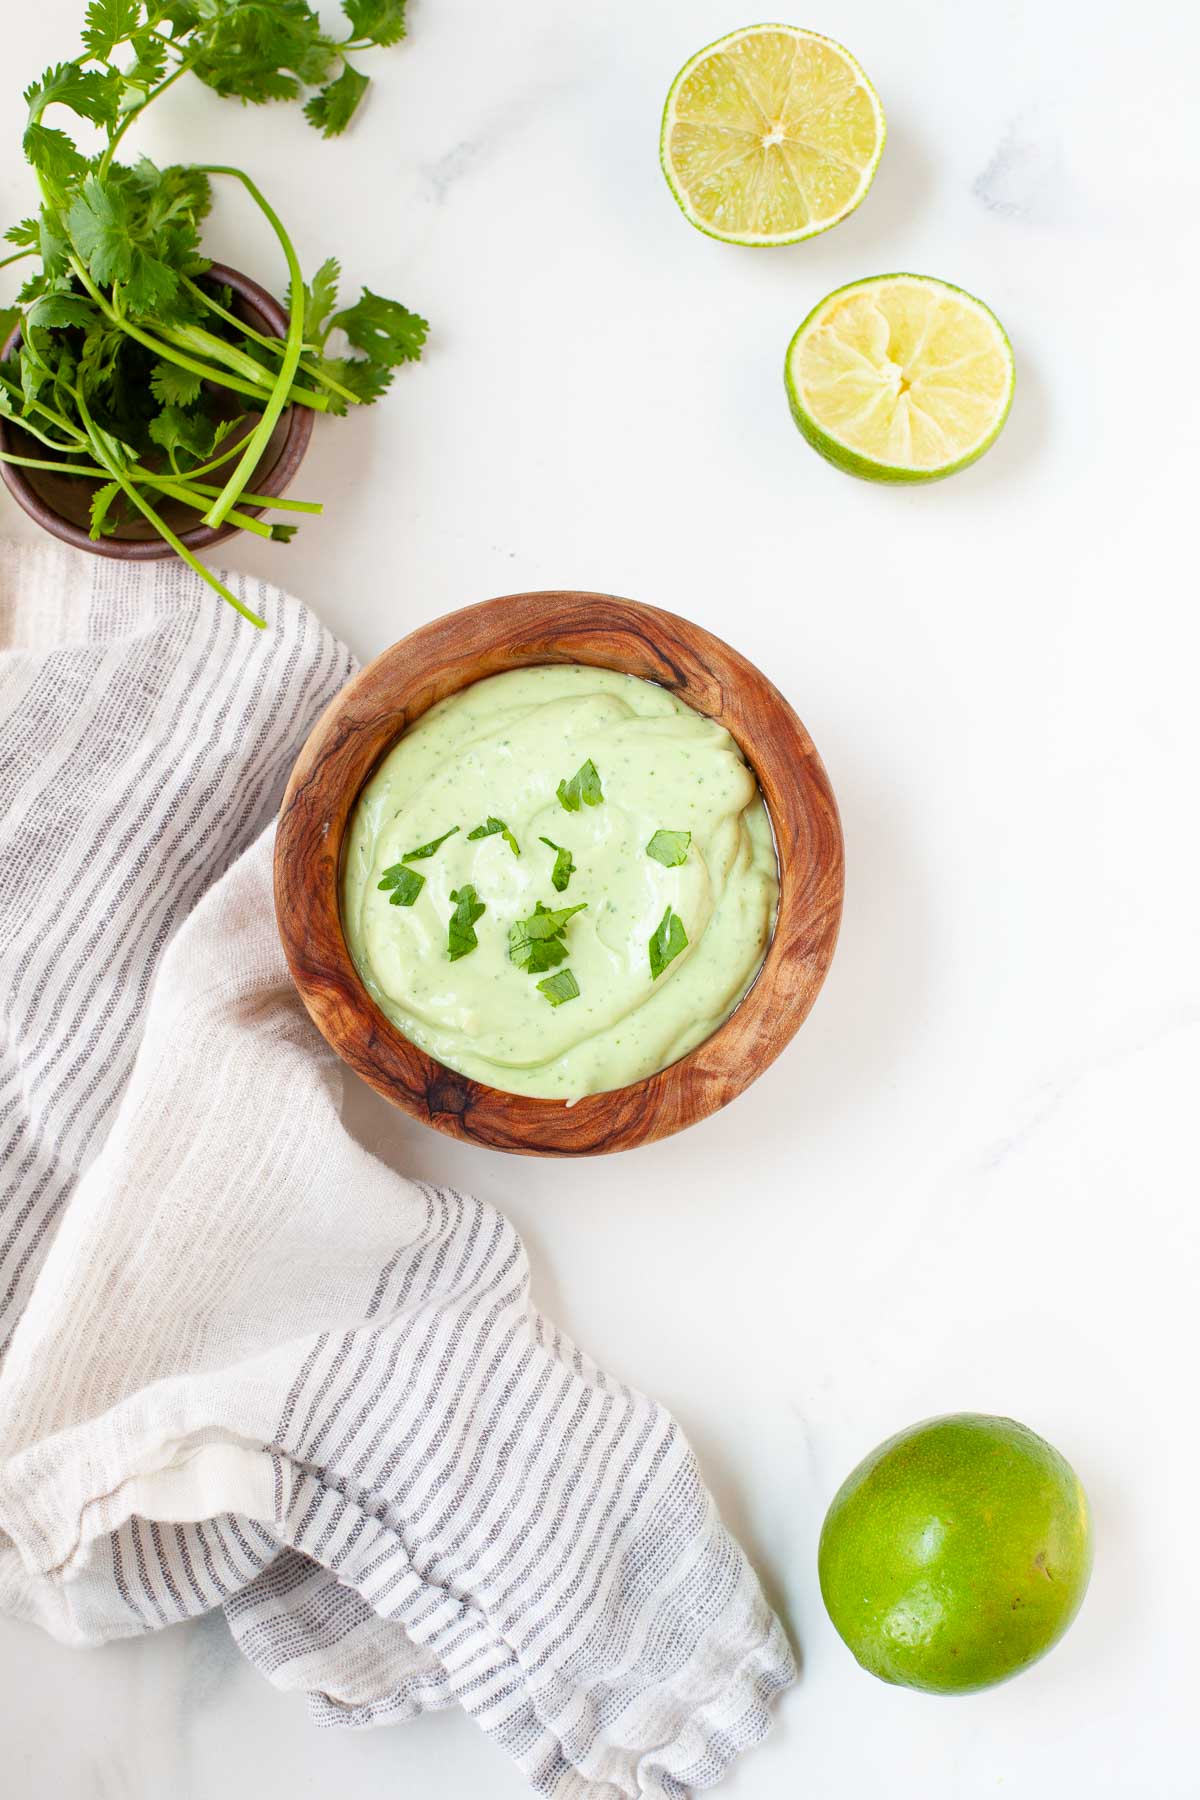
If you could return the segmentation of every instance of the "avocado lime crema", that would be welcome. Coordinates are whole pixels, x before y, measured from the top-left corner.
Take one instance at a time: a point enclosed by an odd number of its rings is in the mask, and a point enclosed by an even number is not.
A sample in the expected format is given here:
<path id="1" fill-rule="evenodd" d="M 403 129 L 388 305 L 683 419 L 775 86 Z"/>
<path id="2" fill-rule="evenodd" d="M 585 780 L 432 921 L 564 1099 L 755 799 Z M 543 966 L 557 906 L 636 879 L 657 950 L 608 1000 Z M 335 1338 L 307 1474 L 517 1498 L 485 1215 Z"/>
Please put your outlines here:
<path id="1" fill-rule="evenodd" d="M 433 1057 L 469 1077 L 515 1094 L 569 1100 L 624 1085 L 664 1068 L 709 1036 L 732 1012 L 763 963 L 779 892 L 770 821 L 752 773 L 727 730 L 651 683 L 613 671 L 562 664 L 516 670 L 480 681 L 432 708 L 393 748 L 364 788 L 349 824 L 342 870 L 342 919 L 348 945 L 367 990 L 403 1033 Z"/>

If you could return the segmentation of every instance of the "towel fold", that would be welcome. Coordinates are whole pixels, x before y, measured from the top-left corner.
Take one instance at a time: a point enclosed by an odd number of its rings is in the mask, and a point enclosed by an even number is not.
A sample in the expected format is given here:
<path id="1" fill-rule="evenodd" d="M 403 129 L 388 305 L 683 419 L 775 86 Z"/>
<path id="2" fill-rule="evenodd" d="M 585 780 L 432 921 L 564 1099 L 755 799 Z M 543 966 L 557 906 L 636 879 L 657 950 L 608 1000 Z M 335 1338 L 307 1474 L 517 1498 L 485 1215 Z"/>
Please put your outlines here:
<path id="1" fill-rule="evenodd" d="M 681 1431 L 661 1408 L 597 1368 L 532 1306 L 523 1245 L 496 1210 L 455 1192 L 399 1180 L 341 1126 L 342 1069 L 303 1014 L 277 943 L 271 897 L 271 821 L 291 762 L 313 720 L 353 669 L 347 653 L 295 600 L 251 581 L 239 589 L 269 625 L 255 634 L 177 564 L 111 565 L 41 548 L 0 553 L 0 980 L 4 1022 L 0 1086 L 0 1605 L 81 1646 L 148 1630 L 222 1606 L 241 1650 L 276 1685 L 304 1689 L 317 1723 L 364 1726 L 459 1703 L 548 1797 L 682 1796 L 718 1781 L 732 1757 L 767 1730 L 769 1703 L 795 1672 L 784 1633 L 714 1509 Z"/>

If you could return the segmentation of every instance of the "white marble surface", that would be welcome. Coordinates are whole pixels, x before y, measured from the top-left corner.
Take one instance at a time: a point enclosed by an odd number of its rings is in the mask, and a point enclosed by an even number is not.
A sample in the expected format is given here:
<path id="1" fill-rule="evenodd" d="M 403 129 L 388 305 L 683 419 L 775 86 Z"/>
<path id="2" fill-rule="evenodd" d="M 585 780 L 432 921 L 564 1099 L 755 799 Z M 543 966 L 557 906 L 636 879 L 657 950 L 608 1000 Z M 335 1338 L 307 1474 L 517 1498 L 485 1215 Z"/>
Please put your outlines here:
<path id="1" fill-rule="evenodd" d="M 738 1104 L 684 1137 L 609 1163 L 543 1165 L 459 1148 L 355 1093 L 351 1123 L 400 1168 L 468 1185 L 508 1209 L 528 1238 L 544 1304 L 597 1356 L 677 1409 L 727 1513 L 803 1646 L 804 1672 L 769 1741 L 726 1784 L 742 1800 L 917 1800 L 1197 1794 L 1188 1661 L 1196 1618 L 1195 1099 L 1198 1047 L 1195 390 L 1197 13 L 1170 0 L 833 1 L 803 19 L 851 46 L 880 88 L 892 131 L 874 191 L 853 219 L 813 244 L 757 254 L 723 248 L 686 227 L 657 171 L 657 117 L 668 82 L 687 53 L 745 19 L 724 0 L 520 1 L 416 0 L 409 45 L 378 59 L 379 87 L 352 137 L 324 146 L 289 112 L 249 113 L 182 86 L 144 133 L 157 158 L 218 155 L 249 167 L 292 224 L 307 265 L 336 250 L 352 277 L 422 308 L 434 324 L 428 359 L 374 412 L 319 430 L 296 492 L 330 502 L 289 551 L 236 539 L 230 560 L 291 583 L 366 656 L 437 613 L 498 592 L 563 584 L 613 590 L 682 611 L 729 637 L 782 685 L 819 741 L 844 811 L 849 873 L 844 937 L 824 995 L 793 1048 Z M 1095 1503 L 1097 1570 L 1082 1617 L 1050 1661 L 1011 1686 L 954 1704 L 883 1688 L 858 1670 L 822 1615 L 815 1543 L 827 1499 L 861 1453 L 909 1420 L 956 1407 L 1010 1412 L 1049 1436 L 1075 1462 Z M 322 1735 L 237 1660 L 219 1619 L 83 1657 L 0 1623 L 6 1790 L 22 1800 L 264 1800 L 301 1793 L 515 1798 L 525 1786 L 461 1716 L 363 1736 Z M 973 471 L 929 491 L 883 492 L 837 475 L 791 427 L 779 372 L 793 326 L 835 284 L 900 266 L 944 276 L 982 294 L 1011 330 L 1018 395 L 1000 445 Z M 43 0 L 6 20 L 2 212 L 28 211 L 30 185 L 15 153 L 21 82 L 70 48 L 83 0 Z M 212 241 L 227 258 L 278 282 L 272 251 L 233 198 L 220 204 Z M 5 503 L 3 530 L 30 533 Z"/>

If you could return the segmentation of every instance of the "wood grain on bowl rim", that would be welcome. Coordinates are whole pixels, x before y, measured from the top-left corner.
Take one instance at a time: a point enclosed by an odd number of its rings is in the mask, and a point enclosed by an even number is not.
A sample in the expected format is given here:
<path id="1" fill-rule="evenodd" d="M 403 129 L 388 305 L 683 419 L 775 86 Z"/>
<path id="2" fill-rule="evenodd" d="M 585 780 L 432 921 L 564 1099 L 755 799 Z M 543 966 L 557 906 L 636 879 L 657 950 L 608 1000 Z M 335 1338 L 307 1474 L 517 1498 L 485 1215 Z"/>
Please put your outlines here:
<path id="1" fill-rule="evenodd" d="M 761 672 L 723 641 L 677 615 L 613 596 L 570 590 L 500 597 L 438 618 L 385 651 L 351 681 L 317 722 L 292 771 L 279 816 L 275 853 L 275 896 L 280 935 L 303 1002 L 326 1040 L 365 1081 L 412 1116 L 457 1138 L 513 1153 L 570 1156 L 621 1151 L 662 1138 L 713 1113 L 746 1088 L 779 1054 L 808 1014 L 827 972 L 839 929 L 844 883 L 842 835 L 834 796 L 815 746 L 790 705 Z M 756 773 L 774 829 L 780 874 L 780 899 L 773 937 L 755 983 L 730 1018 L 693 1051 L 650 1078 L 570 1103 L 515 1095 L 475 1082 L 437 1062 L 404 1037 L 374 1002 L 357 974 L 342 932 L 339 898 L 341 850 L 348 820 L 363 785 L 397 739 L 434 704 L 478 680 L 517 667 L 573 662 L 619 670 L 661 685 L 728 728 Z"/>

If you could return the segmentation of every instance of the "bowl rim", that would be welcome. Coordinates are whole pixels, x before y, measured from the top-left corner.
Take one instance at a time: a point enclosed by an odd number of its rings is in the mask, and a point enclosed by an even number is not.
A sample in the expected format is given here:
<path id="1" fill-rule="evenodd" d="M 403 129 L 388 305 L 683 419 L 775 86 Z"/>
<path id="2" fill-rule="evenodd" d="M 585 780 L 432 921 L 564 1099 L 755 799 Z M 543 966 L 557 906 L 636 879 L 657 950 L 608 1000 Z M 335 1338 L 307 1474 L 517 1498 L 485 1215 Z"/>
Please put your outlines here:
<path id="1" fill-rule="evenodd" d="M 79 550 L 114 560 L 147 561 L 164 560 L 177 555 L 172 546 L 158 536 L 142 539 L 102 538 L 92 541 L 87 530 L 60 514 L 34 486 L 25 468 L 0 460 L 0 476 L 16 504 L 47 533 Z M 286 426 L 274 465 L 260 478 L 256 477 L 257 490 L 272 496 L 282 495 L 294 478 L 309 446 L 315 418 L 312 408 L 291 403 L 280 416 Z M 201 277 L 228 287 L 256 318 L 251 321 L 278 338 L 286 337 L 289 315 L 280 302 L 254 279 L 224 263 L 212 262 Z M 225 541 L 244 528 L 228 521 L 217 527 L 200 524 L 177 533 L 181 541 L 190 551 L 203 550 Z M 18 324 L 0 347 L 0 359 L 9 357 L 21 338 Z M 0 447 L 8 447 L 8 428 L 14 423 L 0 415 Z M 268 506 L 246 504 L 239 509 L 256 518 L 269 510 Z"/>
<path id="2" fill-rule="evenodd" d="M 409 1115 L 454 1137 L 517 1154 L 568 1156 L 612 1153 L 661 1139 L 712 1114 L 751 1084 L 794 1036 L 814 1003 L 836 946 L 844 891 L 844 850 L 836 802 L 817 748 L 791 706 L 764 674 L 723 640 L 678 615 L 616 596 L 572 589 L 500 596 L 441 616 L 393 644 L 352 678 L 317 721 L 293 767 L 279 812 L 274 855 L 275 904 L 282 945 L 302 1001 L 327 1042 L 371 1086 Z M 729 729 L 757 778 L 774 831 L 780 890 L 774 930 L 758 974 L 733 1013 L 707 1039 L 666 1068 L 627 1086 L 570 1102 L 510 1094 L 452 1071 L 411 1042 L 375 1003 L 356 970 L 342 931 L 340 901 L 341 852 L 347 824 L 361 790 L 388 750 L 434 703 L 494 673 L 560 662 L 611 668 L 655 682 Z"/>

